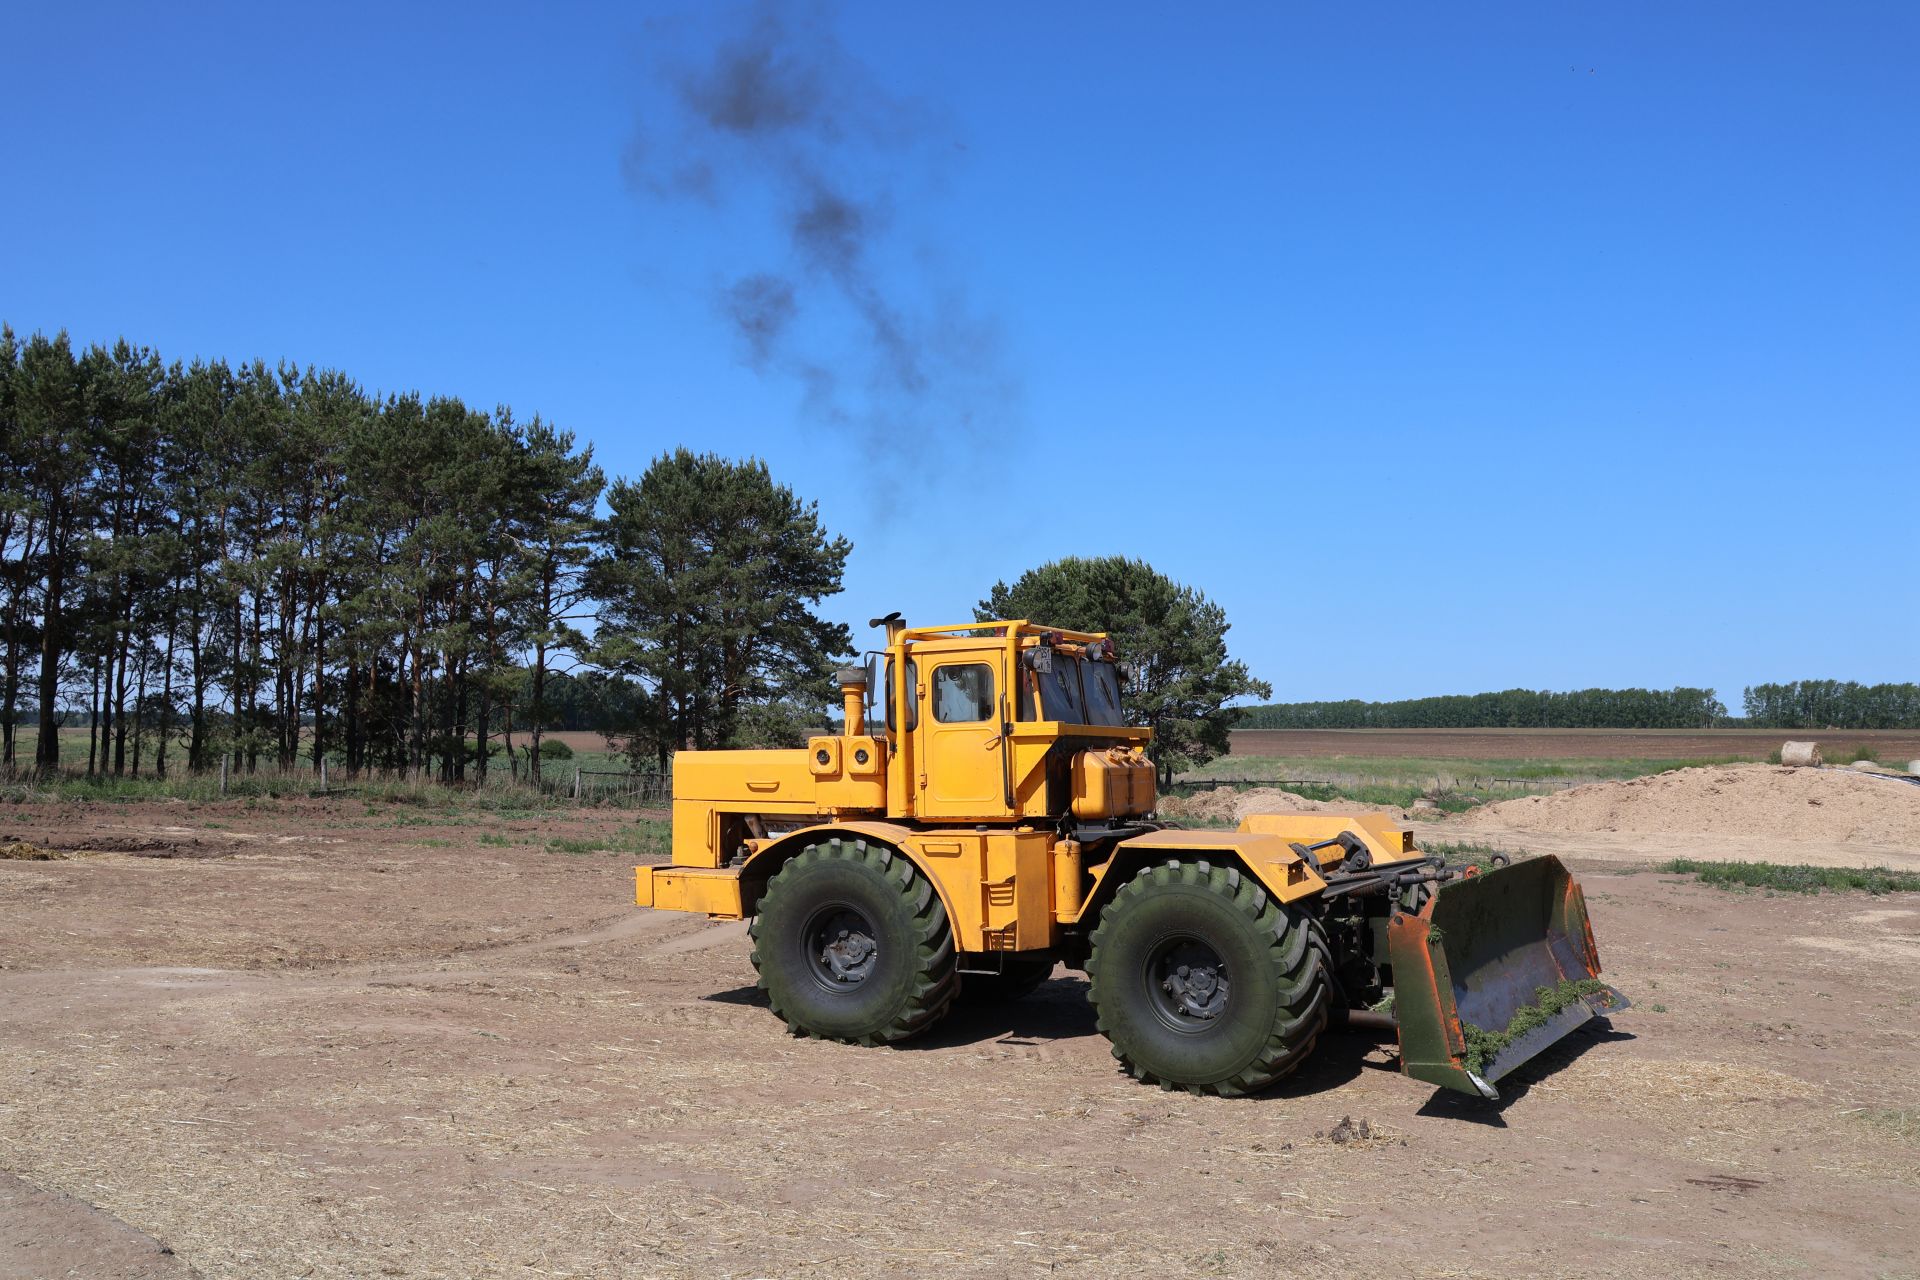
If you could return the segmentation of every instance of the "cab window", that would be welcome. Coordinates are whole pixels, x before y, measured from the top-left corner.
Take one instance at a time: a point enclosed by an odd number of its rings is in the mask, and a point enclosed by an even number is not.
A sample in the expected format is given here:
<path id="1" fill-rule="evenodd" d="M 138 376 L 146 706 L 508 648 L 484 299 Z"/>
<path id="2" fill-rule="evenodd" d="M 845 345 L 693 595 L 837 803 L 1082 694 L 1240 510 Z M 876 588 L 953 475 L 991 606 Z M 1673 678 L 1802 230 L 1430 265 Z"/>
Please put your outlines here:
<path id="1" fill-rule="evenodd" d="M 885 678 L 885 723 L 888 731 L 896 731 L 901 727 L 896 725 L 896 701 L 904 702 L 907 722 L 903 729 L 910 732 L 917 727 L 918 711 L 917 692 L 917 663 L 912 659 L 907 659 L 905 666 L 905 687 L 899 690 L 894 683 L 894 660 L 890 657 L 886 661 Z"/>
<path id="2" fill-rule="evenodd" d="M 1085 663 L 1083 670 L 1085 694 L 1085 721 L 1091 725 L 1114 726 L 1126 725 L 1127 721 L 1121 702 L 1121 695 L 1117 669 L 1112 663 L 1103 661 Z"/>
<path id="3" fill-rule="evenodd" d="M 943 723 L 970 723 L 988 720 L 992 717 L 993 695 L 993 680 L 990 666 L 982 663 L 948 665 L 935 669 L 932 692 L 934 720 Z"/>
<path id="4" fill-rule="evenodd" d="M 1034 676 L 1040 691 L 1041 711 L 1040 719 L 1073 723 L 1084 723 L 1081 697 L 1079 663 L 1077 659 L 1055 654 L 1049 671 L 1035 671 Z"/>

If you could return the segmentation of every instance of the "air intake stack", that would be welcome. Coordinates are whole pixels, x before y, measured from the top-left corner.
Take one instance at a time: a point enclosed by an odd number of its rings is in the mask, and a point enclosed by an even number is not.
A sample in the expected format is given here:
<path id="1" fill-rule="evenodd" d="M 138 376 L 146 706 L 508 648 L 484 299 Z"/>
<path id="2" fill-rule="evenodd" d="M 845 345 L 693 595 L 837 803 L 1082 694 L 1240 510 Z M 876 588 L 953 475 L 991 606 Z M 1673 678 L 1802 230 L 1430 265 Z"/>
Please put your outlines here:
<path id="1" fill-rule="evenodd" d="M 845 723 L 842 734 L 847 737 L 855 737 L 865 734 L 864 709 L 869 676 L 866 669 L 861 667 L 847 667 L 836 672 L 836 680 L 842 691 Z"/>

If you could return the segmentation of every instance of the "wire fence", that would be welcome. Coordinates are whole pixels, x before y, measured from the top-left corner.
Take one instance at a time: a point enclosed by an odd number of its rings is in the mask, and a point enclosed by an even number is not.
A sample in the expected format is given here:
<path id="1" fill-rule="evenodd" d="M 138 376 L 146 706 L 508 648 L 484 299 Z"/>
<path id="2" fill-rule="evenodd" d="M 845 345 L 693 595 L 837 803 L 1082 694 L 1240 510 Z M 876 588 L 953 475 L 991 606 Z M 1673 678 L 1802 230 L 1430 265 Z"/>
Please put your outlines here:
<path id="1" fill-rule="evenodd" d="M 88 769 L 83 762 L 48 767 L 32 763 L 0 763 L 0 784 L 29 790 L 77 786 L 111 789 L 131 797 L 147 793 L 200 800 L 248 796 L 346 796 L 419 799 L 455 793 L 522 794 L 578 803 L 660 807 L 671 801 L 671 772 L 577 768 L 549 761 L 545 768 L 491 769 L 487 774 L 448 779 L 432 767 L 366 768 L 349 771 L 337 762 L 304 760 L 283 767 L 278 761 L 236 765 L 229 756 L 214 765 L 195 770 L 172 764 L 162 776 L 149 764 L 139 770 Z"/>
<path id="2" fill-rule="evenodd" d="M 571 798 L 580 801 L 622 801 L 639 805 L 664 805 L 671 800 L 671 774 L 657 772 L 578 769 L 574 771 Z"/>

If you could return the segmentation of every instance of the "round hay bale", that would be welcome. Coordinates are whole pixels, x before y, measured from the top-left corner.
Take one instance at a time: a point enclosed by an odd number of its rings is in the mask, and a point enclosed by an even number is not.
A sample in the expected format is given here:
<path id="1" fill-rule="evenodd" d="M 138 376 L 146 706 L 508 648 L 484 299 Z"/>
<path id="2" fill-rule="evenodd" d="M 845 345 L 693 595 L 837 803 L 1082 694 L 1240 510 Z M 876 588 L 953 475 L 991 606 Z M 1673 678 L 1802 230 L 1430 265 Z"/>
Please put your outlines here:
<path id="1" fill-rule="evenodd" d="M 1782 764 L 1792 766 L 1818 766 L 1823 764 L 1819 744 L 1813 741 L 1789 741 L 1783 744 L 1780 754 Z"/>
<path id="2" fill-rule="evenodd" d="M 1851 767 L 1857 771 L 1877 774 L 1894 772 L 1872 760 L 1863 759 L 1852 762 Z"/>
<path id="3" fill-rule="evenodd" d="M 1908 762 L 1906 770 L 1909 774 L 1920 776 L 1920 759 L 1916 759 Z"/>
<path id="4" fill-rule="evenodd" d="M 1431 799 L 1422 797 L 1414 800 L 1410 807 L 1413 812 L 1437 812 L 1440 806 Z"/>

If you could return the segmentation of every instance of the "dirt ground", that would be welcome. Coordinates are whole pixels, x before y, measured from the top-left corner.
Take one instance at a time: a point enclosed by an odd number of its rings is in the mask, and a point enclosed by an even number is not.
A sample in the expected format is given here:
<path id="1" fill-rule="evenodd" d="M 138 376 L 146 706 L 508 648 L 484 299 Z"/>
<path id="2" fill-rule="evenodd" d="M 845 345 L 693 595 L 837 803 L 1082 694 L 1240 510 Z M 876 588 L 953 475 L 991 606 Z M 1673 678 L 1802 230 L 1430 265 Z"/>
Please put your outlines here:
<path id="1" fill-rule="evenodd" d="M 1734 757 L 1764 761 L 1788 739 L 1818 741 L 1827 749 L 1866 747 L 1885 763 L 1900 764 L 1920 757 L 1920 732 L 1890 730 L 1837 730 L 1803 731 L 1737 729 L 1695 730 L 1418 729 L 1414 730 L 1235 730 L 1231 736 L 1234 755 L 1261 757 L 1331 756 L 1497 759 L 1646 759 L 1667 760 Z"/>
<path id="2" fill-rule="evenodd" d="M 1241 1102 L 1162 1094 L 1119 1075 L 1093 1025 L 1079 976 L 1062 971 L 1028 1001 L 958 1014 L 906 1048 L 862 1049 L 791 1039 L 758 999 L 741 927 L 633 909 L 625 859 L 549 851 L 546 840 L 610 834 L 631 817 L 615 812 L 393 825 L 403 813 L 336 799 L 271 806 L 20 805 L 0 819 L 5 838 L 69 851 L 63 860 L 0 862 L 0 1172 L 0 1276 L 300 1277 L 1009 1275 L 1920 1276 L 1920 899 L 1732 894 L 1622 863 L 1575 857 L 1610 978 L 1637 1002 L 1514 1076 L 1500 1106 L 1461 1100 L 1398 1076 L 1389 1050 L 1362 1038 L 1329 1037 L 1313 1065 L 1268 1096 Z"/>

